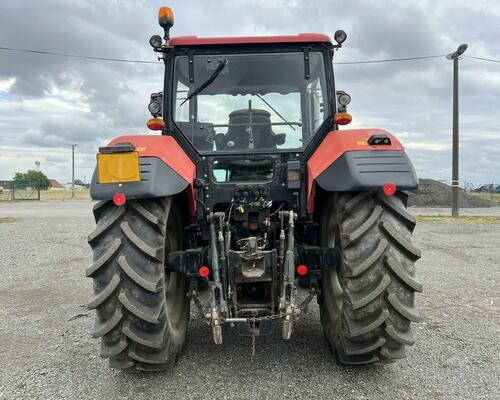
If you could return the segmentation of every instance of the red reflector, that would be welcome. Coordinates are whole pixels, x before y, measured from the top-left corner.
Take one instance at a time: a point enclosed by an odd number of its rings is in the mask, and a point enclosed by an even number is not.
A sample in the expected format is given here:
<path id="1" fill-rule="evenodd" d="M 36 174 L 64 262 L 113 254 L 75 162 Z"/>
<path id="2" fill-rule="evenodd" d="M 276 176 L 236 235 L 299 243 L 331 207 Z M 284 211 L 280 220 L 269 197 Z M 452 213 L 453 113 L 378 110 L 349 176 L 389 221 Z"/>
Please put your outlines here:
<path id="1" fill-rule="evenodd" d="M 126 200 L 126 196 L 122 193 L 115 193 L 112 200 L 113 200 L 113 203 L 117 206 L 121 206 L 125 204 Z"/>
<path id="2" fill-rule="evenodd" d="M 386 183 L 383 187 L 383 191 L 386 196 L 390 196 L 394 195 L 396 191 L 396 187 L 395 184 L 388 182 L 390 183 Z"/>
<path id="3" fill-rule="evenodd" d="M 198 271 L 198 273 L 201 278 L 205 278 L 209 276 L 210 271 L 208 267 L 206 266 L 201 266 Z"/>
<path id="4" fill-rule="evenodd" d="M 308 274 L 308 267 L 305 265 L 299 265 L 296 270 L 299 276 L 304 276 Z"/>

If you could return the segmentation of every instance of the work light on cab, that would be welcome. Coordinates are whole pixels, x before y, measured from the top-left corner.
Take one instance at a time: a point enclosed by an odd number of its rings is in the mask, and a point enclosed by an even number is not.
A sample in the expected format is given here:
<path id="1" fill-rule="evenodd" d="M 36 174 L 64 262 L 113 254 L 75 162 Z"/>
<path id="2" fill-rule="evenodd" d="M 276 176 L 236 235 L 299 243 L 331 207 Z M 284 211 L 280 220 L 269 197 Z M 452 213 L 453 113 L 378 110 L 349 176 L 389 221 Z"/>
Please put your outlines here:
<path id="1" fill-rule="evenodd" d="M 347 34 L 342 30 L 337 30 L 334 35 L 334 38 L 340 47 L 345 40 L 346 40 L 347 36 Z"/>
<path id="2" fill-rule="evenodd" d="M 161 109 L 161 104 L 155 101 L 153 101 L 149 103 L 148 108 L 148 109 L 152 115 L 156 115 L 160 113 Z"/>
<path id="3" fill-rule="evenodd" d="M 160 35 L 154 35 L 150 38 L 149 42 L 152 48 L 156 50 L 160 48 L 162 45 L 162 39 Z"/>
<path id="4" fill-rule="evenodd" d="M 345 93 L 342 93 L 338 98 L 339 103 L 343 106 L 347 106 L 351 102 L 351 98 L 349 94 Z"/>

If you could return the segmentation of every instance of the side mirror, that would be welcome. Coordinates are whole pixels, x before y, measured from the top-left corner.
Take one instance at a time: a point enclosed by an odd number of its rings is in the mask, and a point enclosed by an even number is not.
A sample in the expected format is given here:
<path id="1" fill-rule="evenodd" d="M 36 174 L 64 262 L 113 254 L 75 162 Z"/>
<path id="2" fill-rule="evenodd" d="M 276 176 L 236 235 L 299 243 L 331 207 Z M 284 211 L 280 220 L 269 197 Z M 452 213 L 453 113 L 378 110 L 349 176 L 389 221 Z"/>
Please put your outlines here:
<path id="1" fill-rule="evenodd" d="M 275 135 L 275 139 L 276 145 L 280 146 L 281 145 L 285 144 L 286 140 L 286 134 L 284 133 L 280 133 Z"/>

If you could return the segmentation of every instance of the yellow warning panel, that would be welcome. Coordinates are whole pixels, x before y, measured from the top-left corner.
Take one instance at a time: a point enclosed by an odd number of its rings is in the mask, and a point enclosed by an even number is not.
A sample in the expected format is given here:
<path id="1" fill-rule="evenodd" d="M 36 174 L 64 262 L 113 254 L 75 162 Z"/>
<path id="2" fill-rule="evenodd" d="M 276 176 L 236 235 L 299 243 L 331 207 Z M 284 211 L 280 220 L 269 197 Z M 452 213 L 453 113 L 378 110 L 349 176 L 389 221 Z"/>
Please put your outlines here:
<path id="1" fill-rule="evenodd" d="M 139 154 L 135 152 L 111 153 L 101 153 L 97 154 L 97 163 L 99 183 L 112 183 L 137 182 L 141 180 L 140 175 Z"/>

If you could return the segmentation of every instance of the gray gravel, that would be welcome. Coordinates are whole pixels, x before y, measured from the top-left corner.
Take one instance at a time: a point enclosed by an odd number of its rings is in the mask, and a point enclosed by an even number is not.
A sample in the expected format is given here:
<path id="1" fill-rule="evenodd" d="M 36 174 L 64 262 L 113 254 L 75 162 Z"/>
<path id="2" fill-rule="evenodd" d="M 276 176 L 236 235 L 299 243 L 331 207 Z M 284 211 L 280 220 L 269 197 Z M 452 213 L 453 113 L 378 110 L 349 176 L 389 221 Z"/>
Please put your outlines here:
<path id="1" fill-rule="evenodd" d="M 252 361 L 248 338 L 225 332 L 223 346 L 217 346 L 212 343 L 209 331 L 196 314 L 192 315 L 184 354 L 176 368 L 167 373 L 130 375 L 109 369 L 106 361 L 98 357 L 99 343 L 90 337 L 94 317 L 84 306 L 91 292 L 91 280 L 84 278 L 84 270 L 90 262 L 90 250 L 86 243 L 86 236 L 92 229 L 91 202 L 52 202 L 0 203 L 0 216 L 12 216 L 20 218 L 13 223 L 0 223 L 0 399 L 22 398 L 39 399 L 102 399 L 137 398 L 198 399 L 202 398 L 235 399 L 261 398 L 424 399 L 498 399 L 500 395 L 498 372 L 500 368 L 500 315 L 499 302 L 500 226 L 420 223 L 416 231 L 416 244 L 423 249 L 423 257 L 418 265 L 419 275 L 424 284 L 424 293 L 418 298 L 423 322 L 416 325 L 417 344 L 408 350 L 408 358 L 402 362 L 381 367 L 341 368 L 335 365 L 323 337 L 316 306 L 296 324 L 292 339 L 286 343 L 276 336 L 257 339 L 257 353 Z"/>
<path id="2" fill-rule="evenodd" d="M 500 216 L 500 207 L 496 206 L 495 207 L 473 208 L 460 208 L 459 212 L 461 216 Z M 438 215 L 451 216 L 451 207 L 434 207 L 430 208 L 424 207 L 409 207 L 409 211 L 415 215 Z"/>

